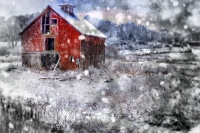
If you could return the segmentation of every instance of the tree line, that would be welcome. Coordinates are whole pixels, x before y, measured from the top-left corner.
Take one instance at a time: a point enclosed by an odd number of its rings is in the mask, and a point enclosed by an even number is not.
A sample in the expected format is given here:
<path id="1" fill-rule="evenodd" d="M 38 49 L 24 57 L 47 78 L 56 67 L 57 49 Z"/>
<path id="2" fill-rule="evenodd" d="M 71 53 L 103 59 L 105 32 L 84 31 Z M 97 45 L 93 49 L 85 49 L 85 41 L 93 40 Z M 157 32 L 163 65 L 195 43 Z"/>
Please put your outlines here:
<path id="1" fill-rule="evenodd" d="M 36 17 L 38 13 L 33 13 L 35 14 L 25 15 L 12 16 L 6 19 L 5 17 L 1 16 L 0 17 L 0 41 L 8 42 L 8 44 L 9 48 L 13 48 L 17 45 L 20 40 L 19 32 L 28 25 L 31 21 L 32 20 Z"/>
<path id="2" fill-rule="evenodd" d="M 86 21 L 87 20 L 103 33 L 107 36 L 107 42 L 111 45 L 115 44 L 116 45 L 127 45 L 129 41 L 130 42 L 136 42 L 137 44 L 141 44 L 145 45 L 149 42 L 153 42 L 156 41 L 165 43 L 174 45 L 173 44 L 177 45 L 182 44 L 183 38 L 180 33 L 173 32 L 175 33 L 171 34 L 168 30 L 164 29 L 160 30 L 160 32 L 148 29 L 146 26 L 142 25 L 138 25 L 133 22 L 126 22 L 128 23 L 118 25 L 110 21 L 96 18 L 92 18 L 89 16 L 85 16 Z M 13 48 L 17 45 L 20 40 L 19 32 L 31 22 L 39 13 L 35 13 L 31 14 L 14 16 L 11 17 L 6 19 L 5 17 L 0 16 L 0 41 L 4 41 L 9 43 L 8 44 L 9 48 Z M 131 49 L 132 46 L 128 47 Z"/>
<path id="3" fill-rule="evenodd" d="M 121 42 L 121 44 L 114 44 L 116 45 L 120 45 L 127 44 L 126 42 L 128 41 L 135 42 L 138 44 L 142 44 L 146 45 L 149 42 L 156 41 L 166 43 L 173 43 L 174 35 L 170 34 L 168 30 L 162 30 L 159 32 L 149 29 L 146 26 L 142 25 L 138 25 L 133 22 L 126 22 L 128 23 L 118 25 L 110 21 L 106 20 L 99 19 L 97 18 L 93 18 L 88 15 L 89 16 L 85 16 L 85 19 L 89 21 L 91 23 L 98 29 L 108 37 L 107 39 L 108 41 L 106 42 L 111 43 L 108 45 L 113 45 L 113 42 L 108 40 L 116 40 L 116 42 Z"/>

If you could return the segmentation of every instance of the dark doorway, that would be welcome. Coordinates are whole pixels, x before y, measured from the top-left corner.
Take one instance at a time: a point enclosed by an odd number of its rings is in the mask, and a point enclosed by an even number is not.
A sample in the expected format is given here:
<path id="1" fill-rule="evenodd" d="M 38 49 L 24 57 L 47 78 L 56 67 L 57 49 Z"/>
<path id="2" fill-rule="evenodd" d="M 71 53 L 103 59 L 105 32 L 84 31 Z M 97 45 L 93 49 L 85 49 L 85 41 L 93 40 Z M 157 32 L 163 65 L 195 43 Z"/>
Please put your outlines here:
<path id="1" fill-rule="evenodd" d="M 46 38 L 45 41 L 45 50 L 47 51 L 51 51 L 52 50 L 53 52 L 54 48 L 54 38 Z"/>
<path id="2" fill-rule="evenodd" d="M 53 69 L 58 61 L 59 57 L 59 54 L 43 54 L 41 55 L 42 67 L 43 67 L 47 69 L 48 70 L 49 70 Z"/>

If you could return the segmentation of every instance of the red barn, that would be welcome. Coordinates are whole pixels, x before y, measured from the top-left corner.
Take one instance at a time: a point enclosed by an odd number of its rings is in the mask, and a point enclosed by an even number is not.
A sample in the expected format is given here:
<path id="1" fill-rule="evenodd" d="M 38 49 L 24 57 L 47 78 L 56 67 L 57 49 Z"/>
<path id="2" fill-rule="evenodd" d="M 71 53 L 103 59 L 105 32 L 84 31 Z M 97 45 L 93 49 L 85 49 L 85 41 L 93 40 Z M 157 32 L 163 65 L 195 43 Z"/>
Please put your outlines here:
<path id="1" fill-rule="evenodd" d="M 40 69 L 44 68 L 49 69 L 54 68 L 57 63 L 59 63 L 59 68 L 65 70 L 70 69 L 74 70 L 75 69 L 82 68 L 84 69 L 91 65 L 97 66 L 105 61 L 105 42 L 106 36 L 103 34 L 87 21 L 85 19 L 81 19 L 76 16 L 73 11 L 75 6 L 68 4 L 62 4 L 56 7 L 51 6 L 47 6 L 45 10 L 42 12 L 25 28 L 20 33 L 21 37 L 22 53 L 22 65 L 23 65 Z"/>

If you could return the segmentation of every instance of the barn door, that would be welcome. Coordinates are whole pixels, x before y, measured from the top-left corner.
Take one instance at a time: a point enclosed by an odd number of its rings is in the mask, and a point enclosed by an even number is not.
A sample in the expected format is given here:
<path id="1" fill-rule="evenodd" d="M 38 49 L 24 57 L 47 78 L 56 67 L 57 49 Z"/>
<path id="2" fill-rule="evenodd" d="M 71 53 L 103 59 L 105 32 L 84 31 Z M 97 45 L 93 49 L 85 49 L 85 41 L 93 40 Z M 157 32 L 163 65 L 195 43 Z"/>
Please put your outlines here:
<path id="1" fill-rule="evenodd" d="M 43 54 L 41 55 L 42 67 L 43 67 L 47 69 L 48 70 L 49 70 L 53 69 L 58 61 L 59 57 L 59 54 Z"/>
<path id="2" fill-rule="evenodd" d="M 45 51 L 54 51 L 54 38 L 46 38 L 45 41 Z"/>

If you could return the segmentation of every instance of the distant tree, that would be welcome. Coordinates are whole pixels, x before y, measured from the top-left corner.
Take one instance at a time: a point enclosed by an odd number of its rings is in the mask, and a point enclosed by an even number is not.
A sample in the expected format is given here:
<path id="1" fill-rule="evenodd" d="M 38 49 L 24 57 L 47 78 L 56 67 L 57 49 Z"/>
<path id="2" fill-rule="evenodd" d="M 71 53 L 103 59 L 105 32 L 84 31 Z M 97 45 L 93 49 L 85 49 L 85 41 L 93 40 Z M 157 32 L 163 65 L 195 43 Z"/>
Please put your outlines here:
<path id="1" fill-rule="evenodd" d="M 180 33 L 174 32 L 173 37 L 173 45 L 180 46 L 181 45 L 182 37 Z"/>
<path id="2" fill-rule="evenodd" d="M 21 29 L 20 26 L 15 17 L 10 17 L 12 18 L 9 18 L 3 26 L 2 29 L 3 29 L 2 33 L 2 37 L 6 39 L 8 43 L 10 48 L 15 48 L 13 47 L 17 46 L 17 44 L 20 39 L 19 33 Z"/>
<path id="3" fill-rule="evenodd" d="M 31 20 L 32 15 L 35 15 L 33 14 L 29 15 L 23 15 L 15 16 L 16 22 L 20 27 L 22 30 L 26 25 L 27 27 L 27 23 L 28 25 L 30 18 Z"/>
<path id="4" fill-rule="evenodd" d="M 5 20 L 5 17 L 1 16 L 0 17 L 0 27 L 4 24 Z"/>
<path id="5" fill-rule="evenodd" d="M 0 17 L 0 40 L 3 41 L 3 26 L 5 23 L 5 17 L 1 16 Z"/>
<path id="6" fill-rule="evenodd" d="M 133 29 L 131 24 L 133 23 L 125 23 L 127 24 L 122 24 L 118 26 L 118 36 L 123 40 L 129 40 L 132 38 L 130 37 L 134 37 L 132 35 L 132 31 Z"/>
<path id="7" fill-rule="evenodd" d="M 0 22 L 3 23 L 0 27 L 1 31 L 0 32 L 0 37 L 8 42 L 9 48 L 14 48 L 16 46 L 20 39 L 19 32 L 26 26 L 27 26 L 28 23 L 31 18 L 33 18 L 34 14 L 30 14 L 32 15 L 25 15 L 13 16 L 11 17 L 7 20 L 4 19 L 6 18 L 0 18 Z"/>

